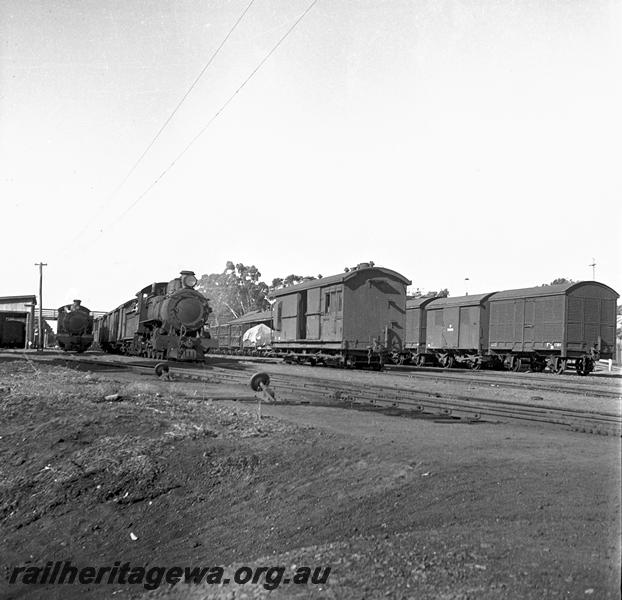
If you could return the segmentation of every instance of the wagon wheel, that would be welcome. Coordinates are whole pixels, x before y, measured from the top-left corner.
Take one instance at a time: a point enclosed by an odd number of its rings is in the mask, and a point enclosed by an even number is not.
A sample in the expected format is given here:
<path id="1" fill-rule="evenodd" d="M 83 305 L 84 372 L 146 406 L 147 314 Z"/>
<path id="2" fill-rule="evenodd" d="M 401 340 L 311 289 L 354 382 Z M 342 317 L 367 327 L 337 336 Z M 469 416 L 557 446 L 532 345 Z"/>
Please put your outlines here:
<path id="1" fill-rule="evenodd" d="M 417 361 L 417 365 L 423 367 L 426 365 L 426 356 L 423 354 L 422 354 L 418 356 Z"/>
<path id="2" fill-rule="evenodd" d="M 575 369 L 577 373 L 577 374 L 582 376 L 586 375 L 585 369 L 584 360 L 582 357 L 575 362 Z"/>
<path id="3" fill-rule="evenodd" d="M 471 368 L 474 370 L 480 370 L 482 366 L 481 362 L 477 359 L 472 363 L 471 364 Z"/>
<path id="4" fill-rule="evenodd" d="M 558 357 L 559 358 L 556 358 L 554 363 L 553 372 L 556 374 L 561 374 L 564 372 L 566 365 L 566 361 Z"/>
<path id="5" fill-rule="evenodd" d="M 443 362 L 443 367 L 444 367 L 449 369 L 453 367 L 455 363 L 455 359 L 453 355 L 448 355 L 444 357 Z"/>
<path id="6" fill-rule="evenodd" d="M 518 372 L 521 370 L 522 366 L 522 360 L 521 358 L 517 358 L 513 361 L 512 365 L 512 369 L 514 372 Z"/>
<path id="7" fill-rule="evenodd" d="M 575 368 L 577 373 L 582 376 L 588 375 L 593 369 L 593 364 L 592 360 L 588 357 L 584 356 L 575 362 Z"/>
<path id="8" fill-rule="evenodd" d="M 268 374 L 264 372 L 259 372 L 254 374 L 251 378 L 250 382 L 250 386 L 253 391 L 260 391 L 264 386 L 268 386 L 270 382 L 270 379 Z"/>
<path id="9" fill-rule="evenodd" d="M 163 363 L 158 363 L 155 367 L 154 369 L 156 376 L 161 377 L 164 373 L 168 374 L 169 372 L 169 367 L 167 364 Z"/>

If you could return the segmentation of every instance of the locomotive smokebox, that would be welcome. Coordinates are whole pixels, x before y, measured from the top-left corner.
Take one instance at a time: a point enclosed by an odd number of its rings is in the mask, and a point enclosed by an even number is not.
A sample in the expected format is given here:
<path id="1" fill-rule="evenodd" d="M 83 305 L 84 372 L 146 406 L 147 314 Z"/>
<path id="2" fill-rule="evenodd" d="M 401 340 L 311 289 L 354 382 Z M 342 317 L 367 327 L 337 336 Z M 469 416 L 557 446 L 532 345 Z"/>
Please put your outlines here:
<path id="1" fill-rule="evenodd" d="M 170 307 L 171 313 L 187 330 L 194 330 L 199 328 L 203 325 L 204 317 L 204 307 L 199 298 L 192 296 L 184 296 L 177 299 L 177 301 Z"/>
<path id="2" fill-rule="evenodd" d="M 65 328 L 68 333 L 76 335 L 83 333 L 86 331 L 89 321 L 89 317 L 88 313 L 72 311 L 65 316 Z"/>
<path id="3" fill-rule="evenodd" d="M 159 308 L 160 322 L 164 325 L 176 331 L 183 329 L 187 332 L 196 331 L 201 329 L 205 322 L 209 313 L 209 308 L 205 299 L 193 289 L 189 288 L 184 288 L 176 291 L 172 294 L 162 300 Z"/>

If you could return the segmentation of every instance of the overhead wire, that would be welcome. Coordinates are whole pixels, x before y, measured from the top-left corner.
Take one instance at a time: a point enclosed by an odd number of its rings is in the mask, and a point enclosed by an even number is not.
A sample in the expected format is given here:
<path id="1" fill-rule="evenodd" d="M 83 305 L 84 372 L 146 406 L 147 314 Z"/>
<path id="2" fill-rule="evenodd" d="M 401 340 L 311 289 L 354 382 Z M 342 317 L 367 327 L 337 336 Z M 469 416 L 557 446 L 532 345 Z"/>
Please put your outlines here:
<path id="1" fill-rule="evenodd" d="M 236 29 L 256 0 L 251 0 L 241 13 L 219 45 L 213 52 L 208 60 L 185 93 L 182 97 L 144 150 L 137 159 L 121 181 L 103 203 L 99 205 L 95 212 L 95 215 L 114 198 L 128 181 L 175 115 L 193 90 Z M 82 236 L 89 226 L 88 222 L 68 244 L 70 246 Z"/>
<path id="2" fill-rule="evenodd" d="M 161 180 L 197 141 L 220 115 L 261 68 L 269 59 L 296 27 L 300 23 L 316 4 L 319 0 L 313 0 L 285 33 L 264 57 L 242 83 L 228 98 L 210 119 L 175 158 L 149 186 L 120 214 L 107 226 L 111 227 L 119 221 L 139 203 Z M 101 230 L 100 235 L 104 232 Z"/>

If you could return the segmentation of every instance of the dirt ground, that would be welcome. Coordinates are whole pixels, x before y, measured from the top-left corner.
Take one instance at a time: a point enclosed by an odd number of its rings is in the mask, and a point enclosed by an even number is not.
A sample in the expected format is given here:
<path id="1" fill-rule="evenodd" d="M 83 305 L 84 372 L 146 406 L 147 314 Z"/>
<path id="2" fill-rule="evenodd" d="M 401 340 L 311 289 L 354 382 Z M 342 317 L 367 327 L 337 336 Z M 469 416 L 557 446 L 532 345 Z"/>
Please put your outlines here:
<path id="1" fill-rule="evenodd" d="M 559 428 L 401 418 L 370 412 L 306 406 L 263 405 L 260 415 L 246 388 L 183 384 L 127 373 L 78 371 L 41 362 L 0 358 L 0 552 L 3 558 L 0 598 L 332 598 L 339 599 L 620 598 L 620 439 L 568 432 Z M 71 584 L 44 586 L 8 582 L 13 569 L 67 560 L 80 567 L 126 563 L 144 566 L 222 566 L 232 573 L 238 566 L 283 566 L 288 574 L 301 565 L 331 567 L 326 584 L 285 585 L 271 591 L 260 584 L 199 585 L 180 583 L 147 592 L 142 585 Z"/>

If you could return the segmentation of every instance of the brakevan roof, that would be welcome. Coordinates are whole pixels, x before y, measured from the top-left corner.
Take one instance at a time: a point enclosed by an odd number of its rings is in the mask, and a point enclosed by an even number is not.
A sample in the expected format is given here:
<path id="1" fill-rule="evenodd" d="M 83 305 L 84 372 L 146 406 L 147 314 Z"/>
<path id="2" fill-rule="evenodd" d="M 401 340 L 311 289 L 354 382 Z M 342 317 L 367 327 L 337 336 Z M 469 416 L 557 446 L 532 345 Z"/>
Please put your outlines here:
<path id="1" fill-rule="evenodd" d="M 304 282 L 300 284 L 290 286 L 272 291 L 270 296 L 275 297 L 319 287 L 324 287 L 344 282 L 357 276 L 362 273 L 371 277 L 376 273 L 394 277 L 398 279 L 407 286 L 412 282 L 402 275 L 392 270 L 380 267 L 369 267 L 367 268 L 356 268 L 340 274 Z"/>
<path id="2" fill-rule="evenodd" d="M 566 295 L 572 290 L 588 285 L 599 286 L 610 292 L 616 298 L 620 297 L 618 293 L 608 286 L 602 283 L 594 281 L 582 281 L 580 282 L 540 286 L 536 287 L 508 290 L 495 293 L 491 299 L 492 301 L 521 298 L 527 297 L 527 298 L 548 296 L 561 295 Z"/>
<path id="3" fill-rule="evenodd" d="M 494 292 L 478 294 L 455 297 L 436 298 L 426 307 L 429 310 L 460 306 L 476 306 L 487 300 L 494 295 Z"/>

